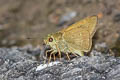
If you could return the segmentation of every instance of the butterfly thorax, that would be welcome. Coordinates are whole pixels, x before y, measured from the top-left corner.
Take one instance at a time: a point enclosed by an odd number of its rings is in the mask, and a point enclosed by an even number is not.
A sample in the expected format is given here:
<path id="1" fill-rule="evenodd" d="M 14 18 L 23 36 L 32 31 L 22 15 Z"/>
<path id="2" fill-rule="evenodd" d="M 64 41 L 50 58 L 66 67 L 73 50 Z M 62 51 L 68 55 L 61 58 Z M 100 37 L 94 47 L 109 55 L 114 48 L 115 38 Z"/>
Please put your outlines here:
<path id="1" fill-rule="evenodd" d="M 61 32 L 57 32 L 58 33 L 50 34 L 47 37 L 44 41 L 46 45 L 49 45 L 54 50 L 54 52 L 58 52 L 58 48 L 59 48 L 59 49 L 61 52 L 69 52 L 67 45 L 66 45 L 66 43 L 63 38 L 63 40 L 62 33 Z M 57 47 L 59 47 L 57 48 Z"/>

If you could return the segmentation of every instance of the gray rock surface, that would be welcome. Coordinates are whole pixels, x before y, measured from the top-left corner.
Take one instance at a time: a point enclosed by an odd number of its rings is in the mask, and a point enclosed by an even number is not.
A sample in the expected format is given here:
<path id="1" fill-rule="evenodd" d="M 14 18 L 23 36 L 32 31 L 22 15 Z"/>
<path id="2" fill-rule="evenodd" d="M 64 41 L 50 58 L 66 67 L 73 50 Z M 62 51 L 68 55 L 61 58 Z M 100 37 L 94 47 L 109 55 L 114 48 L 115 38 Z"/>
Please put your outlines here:
<path id="1" fill-rule="evenodd" d="M 36 61 L 35 57 L 32 55 L 27 53 L 27 50 L 23 49 L 25 50 L 15 47 L 17 48 L 0 48 L 0 80 L 120 80 L 120 58 L 118 57 L 114 57 L 109 55 L 109 51 L 102 52 L 98 51 L 95 49 L 91 51 L 91 56 L 86 56 L 73 58 L 72 60 L 68 61 L 63 59 L 61 62 L 56 65 L 50 67 L 46 67 L 46 68 L 36 71 L 36 69 L 43 61 L 44 60 L 38 61 Z M 98 46 L 96 47 L 99 47 L 99 45 L 97 44 Z M 105 48 L 104 46 L 101 47 Z M 104 54 L 105 53 L 107 54 Z"/>

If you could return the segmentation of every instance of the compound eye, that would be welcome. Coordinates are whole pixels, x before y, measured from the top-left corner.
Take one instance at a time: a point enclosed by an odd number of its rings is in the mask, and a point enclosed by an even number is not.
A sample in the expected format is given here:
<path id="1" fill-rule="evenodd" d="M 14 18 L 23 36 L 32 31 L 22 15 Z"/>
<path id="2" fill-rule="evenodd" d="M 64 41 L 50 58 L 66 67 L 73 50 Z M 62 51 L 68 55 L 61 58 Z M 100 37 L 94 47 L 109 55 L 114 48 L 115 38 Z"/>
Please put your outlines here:
<path id="1" fill-rule="evenodd" d="M 53 40 L 53 38 L 49 38 L 49 42 L 52 42 Z"/>

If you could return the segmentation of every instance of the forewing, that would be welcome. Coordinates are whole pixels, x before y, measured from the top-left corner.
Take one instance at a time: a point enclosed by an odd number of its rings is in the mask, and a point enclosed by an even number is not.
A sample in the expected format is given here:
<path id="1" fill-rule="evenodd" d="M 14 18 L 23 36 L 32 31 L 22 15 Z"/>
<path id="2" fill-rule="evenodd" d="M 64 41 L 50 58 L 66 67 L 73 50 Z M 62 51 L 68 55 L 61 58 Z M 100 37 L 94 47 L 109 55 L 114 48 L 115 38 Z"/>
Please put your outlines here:
<path id="1" fill-rule="evenodd" d="M 91 16 L 93 17 L 88 17 L 72 25 L 67 28 L 62 30 L 61 32 L 63 33 L 63 37 L 67 44 L 69 46 L 75 49 L 87 52 L 90 50 L 92 43 L 92 38 L 96 30 L 97 16 Z"/>
<path id="2" fill-rule="evenodd" d="M 83 28 L 77 28 L 70 30 L 64 33 L 63 36 L 64 40 L 65 40 L 67 45 L 75 49 L 82 51 L 88 52 L 90 50 L 92 42 L 89 34 L 89 31 L 88 31 Z"/>
<path id="3" fill-rule="evenodd" d="M 81 27 L 82 28 L 83 26 L 86 31 L 87 29 L 91 38 L 92 38 L 96 30 L 97 18 L 97 16 L 90 16 L 92 17 L 88 17 L 84 19 L 79 21 L 72 25 L 62 30 L 62 32 L 67 32 L 77 28 L 77 29 Z"/>

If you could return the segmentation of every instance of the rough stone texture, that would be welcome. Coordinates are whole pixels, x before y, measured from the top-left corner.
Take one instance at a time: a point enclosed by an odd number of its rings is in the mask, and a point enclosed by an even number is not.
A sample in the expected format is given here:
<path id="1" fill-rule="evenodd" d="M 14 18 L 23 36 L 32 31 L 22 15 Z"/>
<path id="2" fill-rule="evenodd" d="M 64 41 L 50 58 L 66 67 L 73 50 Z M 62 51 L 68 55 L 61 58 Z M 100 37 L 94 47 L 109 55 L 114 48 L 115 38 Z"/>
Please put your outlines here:
<path id="1" fill-rule="evenodd" d="M 38 61 L 36 61 L 34 56 L 30 54 L 27 53 L 27 50 L 19 48 L 15 47 L 17 48 L 0 48 L 0 80 L 120 80 L 120 58 L 118 57 L 114 57 L 109 55 L 109 51 L 102 52 L 102 53 L 96 49 L 94 49 L 91 51 L 91 55 L 90 57 L 88 56 L 78 57 L 74 58 L 70 61 L 65 60 L 63 59 L 59 64 L 49 67 L 43 69 L 39 71 L 36 71 L 37 66 L 41 64 L 43 61 L 44 60 Z M 103 44 L 97 44 L 97 47 L 99 47 Z M 105 48 L 105 46 L 102 46 L 102 48 Z"/>

